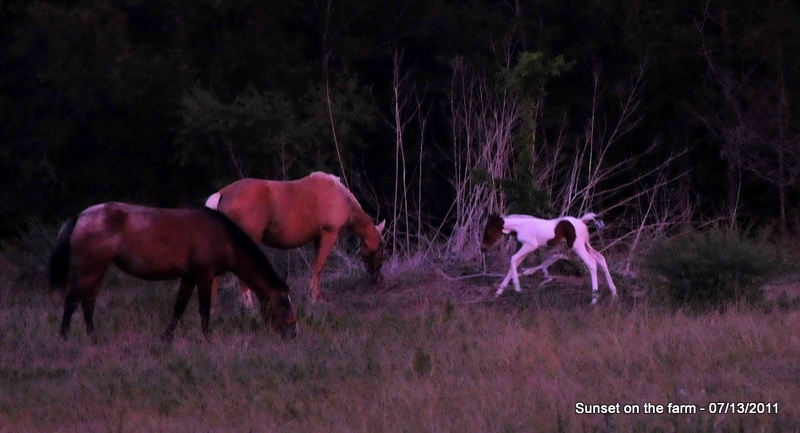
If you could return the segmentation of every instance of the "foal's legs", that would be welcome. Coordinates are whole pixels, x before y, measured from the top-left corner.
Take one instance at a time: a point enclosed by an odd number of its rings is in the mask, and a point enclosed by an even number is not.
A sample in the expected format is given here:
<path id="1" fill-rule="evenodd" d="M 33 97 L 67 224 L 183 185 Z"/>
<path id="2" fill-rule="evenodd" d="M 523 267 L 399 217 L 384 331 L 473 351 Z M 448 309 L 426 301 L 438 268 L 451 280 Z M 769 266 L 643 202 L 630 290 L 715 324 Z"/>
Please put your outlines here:
<path id="1" fill-rule="evenodd" d="M 547 259 L 541 264 L 535 267 L 526 270 L 522 272 L 523 276 L 533 275 L 537 271 L 541 270 L 543 273 L 545 279 L 539 285 L 544 285 L 545 284 L 553 279 L 549 274 L 547 270 L 549 266 L 559 260 L 568 258 L 564 254 L 558 253 L 553 255 Z"/>
<path id="2" fill-rule="evenodd" d="M 575 243 L 573 249 L 584 262 L 589 270 L 591 279 L 592 289 L 592 299 L 591 304 L 597 304 L 598 295 L 597 290 L 598 290 L 597 271 L 597 262 L 593 256 L 587 251 L 587 247 L 592 248 L 585 243 Z"/>
<path id="3" fill-rule="evenodd" d="M 173 317 L 162 337 L 162 341 L 170 342 L 173 336 L 174 330 L 176 326 L 183 314 L 196 284 L 195 279 L 185 276 L 180 279 L 180 285 L 175 305 L 173 311 Z"/>
<path id="4" fill-rule="evenodd" d="M 538 245 L 527 244 L 523 244 L 519 251 L 513 255 L 511 259 L 509 272 L 501 283 L 500 286 L 496 292 L 496 296 L 500 296 L 509 282 L 509 281 L 513 279 L 514 287 L 517 292 L 521 292 L 517 268 L 527 255 L 534 251 L 538 248 Z"/>
<path id="5" fill-rule="evenodd" d="M 617 295 L 616 287 L 611 278 L 611 276 L 604 256 L 595 250 L 589 245 L 587 243 L 587 249 L 589 253 L 593 256 L 605 273 L 606 279 L 613 297 L 616 297 Z"/>
<path id="6" fill-rule="evenodd" d="M 311 292 L 311 298 L 312 302 L 320 299 L 320 291 L 319 287 L 322 270 L 329 254 L 336 242 L 338 237 L 338 232 L 323 231 L 317 243 L 317 247 L 315 264 L 310 284 Z"/>

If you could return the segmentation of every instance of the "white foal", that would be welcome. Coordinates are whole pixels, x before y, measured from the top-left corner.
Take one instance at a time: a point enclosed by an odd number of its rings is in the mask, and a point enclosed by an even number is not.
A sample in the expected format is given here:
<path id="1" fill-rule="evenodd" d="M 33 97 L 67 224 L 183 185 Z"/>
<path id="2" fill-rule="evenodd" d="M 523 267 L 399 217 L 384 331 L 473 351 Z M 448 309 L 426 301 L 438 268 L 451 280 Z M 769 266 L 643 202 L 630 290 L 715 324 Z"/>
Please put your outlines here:
<path id="1" fill-rule="evenodd" d="M 604 226 L 595 213 L 588 213 L 580 218 L 568 216 L 547 220 L 525 215 L 510 215 L 502 217 L 495 215 L 490 215 L 485 228 L 481 248 L 484 252 L 498 241 L 504 235 L 515 234 L 522 247 L 512 256 L 509 271 L 496 292 L 496 296 L 501 295 L 508 283 L 513 280 L 515 291 L 520 292 L 519 274 L 517 268 L 526 256 L 543 245 L 554 246 L 562 239 L 566 240 L 568 247 L 574 250 L 586 265 L 590 272 L 592 287 L 592 304 L 596 304 L 598 298 L 597 265 L 599 264 L 605 273 L 607 282 L 613 297 L 617 296 L 616 289 L 609 272 L 605 258 L 589 244 L 589 234 L 586 222 L 593 219 L 599 228 Z M 531 275 L 540 269 L 546 277 L 542 284 L 551 280 L 546 268 L 556 261 L 567 257 L 562 254 L 556 254 L 538 266 L 524 271 L 522 275 Z"/>

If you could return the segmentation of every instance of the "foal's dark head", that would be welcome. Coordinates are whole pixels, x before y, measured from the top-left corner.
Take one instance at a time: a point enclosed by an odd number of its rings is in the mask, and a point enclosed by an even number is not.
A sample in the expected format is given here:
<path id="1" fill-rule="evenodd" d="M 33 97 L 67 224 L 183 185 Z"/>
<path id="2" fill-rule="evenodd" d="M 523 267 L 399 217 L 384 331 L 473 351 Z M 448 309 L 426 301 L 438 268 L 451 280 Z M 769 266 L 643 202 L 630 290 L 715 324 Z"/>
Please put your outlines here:
<path id="1" fill-rule="evenodd" d="M 488 217 L 484 232 L 480 251 L 485 252 L 495 244 L 503 235 L 504 219 L 496 214 L 492 214 Z"/>

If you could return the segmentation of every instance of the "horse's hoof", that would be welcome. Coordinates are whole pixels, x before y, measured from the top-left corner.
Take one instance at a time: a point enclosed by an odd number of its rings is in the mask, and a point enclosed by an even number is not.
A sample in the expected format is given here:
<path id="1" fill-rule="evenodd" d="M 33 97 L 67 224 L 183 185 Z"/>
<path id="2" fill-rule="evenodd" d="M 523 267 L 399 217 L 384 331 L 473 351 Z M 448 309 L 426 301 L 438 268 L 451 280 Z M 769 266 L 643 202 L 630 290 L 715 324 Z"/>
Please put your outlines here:
<path id="1" fill-rule="evenodd" d="M 312 305 L 316 305 L 321 306 L 330 305 L 331 301 L 327 298 L 322 296 L 319 296 L 315 298 L 309 298 L 310 301 Z"/>

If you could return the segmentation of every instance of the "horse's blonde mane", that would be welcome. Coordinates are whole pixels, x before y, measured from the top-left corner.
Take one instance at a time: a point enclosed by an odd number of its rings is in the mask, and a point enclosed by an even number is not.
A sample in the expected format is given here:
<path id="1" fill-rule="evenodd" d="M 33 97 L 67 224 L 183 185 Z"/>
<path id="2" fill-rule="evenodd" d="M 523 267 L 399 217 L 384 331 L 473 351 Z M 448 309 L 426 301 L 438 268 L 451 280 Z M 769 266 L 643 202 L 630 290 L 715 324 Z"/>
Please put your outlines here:
<path id="1" fill-rule="evenodd" d="M 308 176 L 331 181 L 336 184 L 348 200 L 352 207 L 353 205 L 356 209 L 363 210 L 360 204 L 356 198 L 350 190 L 341 182 L 341 178 L 335 175 L 329 173 L 321 172 L 315 172 Z"/>

